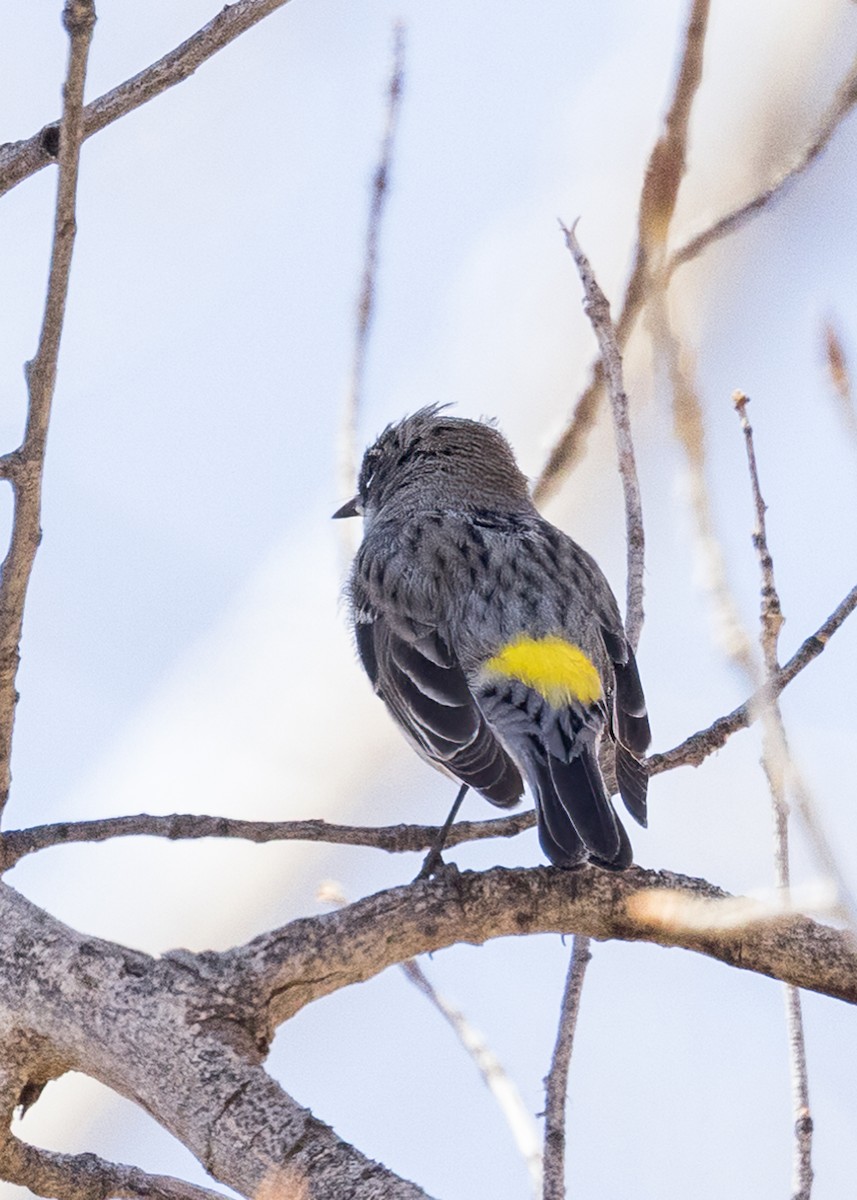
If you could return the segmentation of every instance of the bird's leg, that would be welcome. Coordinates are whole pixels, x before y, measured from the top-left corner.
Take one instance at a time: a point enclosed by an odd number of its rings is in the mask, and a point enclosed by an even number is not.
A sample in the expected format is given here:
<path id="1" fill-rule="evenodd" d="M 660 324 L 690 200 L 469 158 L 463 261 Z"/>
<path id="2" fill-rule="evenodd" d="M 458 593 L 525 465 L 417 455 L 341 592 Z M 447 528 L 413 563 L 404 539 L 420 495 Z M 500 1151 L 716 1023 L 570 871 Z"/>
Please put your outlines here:
<path id="1" fill-rule="evenodd" d="M 450 811 L 435 841 L 430 849 L 416 878 L 417 880 L 429 878 L 443 863 L 441 855 L 448 833 L 458 813 L 468 788 L 468 784 L 462 784 Z"/>

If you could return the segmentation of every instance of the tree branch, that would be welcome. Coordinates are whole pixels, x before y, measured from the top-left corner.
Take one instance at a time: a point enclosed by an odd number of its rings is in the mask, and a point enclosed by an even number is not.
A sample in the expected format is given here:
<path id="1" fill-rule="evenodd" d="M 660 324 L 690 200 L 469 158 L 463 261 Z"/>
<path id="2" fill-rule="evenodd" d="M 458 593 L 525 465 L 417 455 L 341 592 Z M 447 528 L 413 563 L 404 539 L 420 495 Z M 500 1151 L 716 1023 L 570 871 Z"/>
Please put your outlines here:
<path id="1" fill-rule="evenodd" d="M 70 40 L 59 140 L 59 174 L 49 279 L 41 332 L 36 355 L 27 365 L 28 408 L 24 441 L 19 449 L 5 457 L 4 469 L 13 486 L 14 503 L 11 542 L 2 566 L 0 585 L 0 816 L 8 799 L 11 778 L 10 761 L 15 709 L 17 701 L 16 683 L 25 599 L 32 568 L 40 538 L 41 488 L 47 433 L 54 390 L 76 227 L 76 194 L 82 130 L 82 104 L 89 49 L 96 17 L 93 0 L 66 0 L 62 18 Z"/>
<path id="2" fill-rule="evenodd" d="M 588 937 L 578 934 L 574 937 L 568 973 L 565 985 L 556 1040 L 549 1073 L 546 1079 L 544 1174 L 543 1200 L 565 1200 L 565 1111 L 569 1069 L 586 969 L 591 958 L 590 941 Z"/>
<path id="3" fill-rule="evenodd" d="M 260 1062 L 267 1045 L 262 1024 L 248 996 L 223 990 L 215 956 L 180 953 L 159 959 L 72 930 L 6 886 L 0 884 L 0 1033 L 19 1060 L 25 1052 L 23 1031 L 31 1031 L 32 1063 L 43 1081 L 45 1056 L 60 1064 L 51 1074 L 75 1068 L 141 1106 L 191 1151 L 210 1174 L 248 1198 L 347 1196 L 354 1200 L 425 1200 L 425 1192 L 360 1153 L 295 1101 L 265 1071 Z M 18 1079 L 27 1076 L 25 1060 L 17 1065 Z"/>
<path id="4" fill-rule="evenodd" d="M 768 684 L 761 687 L 744 703 L 730 713 L 718 719 L 705 729 L 693 734 L 671 750 L 650 756 L 647 762 L 649 774 L 654 775 L 683 765 L 698 766 L 711 754 L 724 746 L 732 734 L 751 725 L 757 718 L 764 704 L 780 694 L 799 672 L 822 653 L 831 637 L 857 607 L 857 586 L 855 586 L 816 632 L 807 638 L 792 657 Z"/>
<path id="5" fill-rule="evenodd" d="M 198 840 L 204 838 L 234 838 L 259 844 L 291 840 L 372 847 L 394 853 L 425 851 L 435 843 L 440 827 L 401 824 L 396 826 L 372 827 L 341 825 L 318 820 L 269 822 L 195 814 L 177 814 L 163 815 L 137 814 L 117 817 L 51 824 L 0 833 L 0 870 L 5 872 L 28 854 L 62 845 L 99 842 L 118 837 L 150 836 L 175 840 Z M 497 837 L 512 837 L 536 824 L 533 812 L 529 811 L 502 818 L 460 822 L 451 827 L 446 846 L 452 846 L 471 841 Z"/>
<path id="6" fill-rule="evenodd" d="M 595 277 L 590 264 L 575 236 L 574 227 L 568 228 L 561 224 L 567 246 L 573 256 L 584 287 L 584 309 L 592 325 L 597 338 L 611 402 L 620 478 L 622 482 L 625 505 L 627 562 L 627 587 L 625 628 L 631 646 L 636 652 L 644 619 L 643 607 L 645 542 L 640 491 L 629 414 L 628 398 L 624 390 L 622 360 L 608 302 Z"/>
<path id="7" fill-rule="evenodd" d="M 136 1167 L 106 1161 L 93 1154 L 61 1154 L 38 1148 L 10 1135 L 0 1146 L 0 1177 L 9 1182 L 17 1184 L 40 1196 L 64 1200 L 103 1200 L 108 1197 L 124 1200 L 225 1200 L 224 1194 L 170 1177 L 150 1174 Z"/>
<path id="8" fill-rule="evenodd" d="M 83 140 L 191 76 L 198 67 L 250 28 L 285 4 L 289 0 L 238 0 L 233 4 L 224 6 L 212 20 L 189 38 L 153 64 L 86 106 L 83 112 Z M 0 195 L 56 160 L 58 141 L 58 126 L 50 123 L 36 134 L 25 140 L 0 146 Z"/>
<path id="9" fill-rule="evenodd" d="M 681 894 L 722 897 L 727 894 L 706 881 L 635 868 L 616 874 L 591 867 L 569 872 L 548 868 L 513 869 L 497 868 L 481 873 L 447 870 L 438 878 L 384 891 L 333 913 L 295 921 L 240 948 L 205 959 L 221 973 L 228 990 L 268 1009 L 269 1032 L 308 1003 L 352 983 L 371 978 L 392 964 L 460 942 L 480 944 L 491 938 L 533 933 L 578 933 L 600 939 L 652 942 L 664 946 L 680 946 L 735 966 L 857 1004 L 857 950 L 849 935 L 803 917 L 789 916 L 722 931 L 665 928 L 632 913 L 627 903 L 641 888 L 673 888 Z"/>
<path id="10" fill-rule="evenodd" d="M 793 160 L 770 184 L 751 199 L 723 216 L 702 232 L 691 239 L 671 255 L 665 271 L 668 278 L 681 266 L 693 259 L 715 242 L 741 228 L 755 215 L 767 207 L 785 191 L 822 153 L 845 118 L 857 102 L 857 60 L 855 60 L 814 135 Z"/>
<path id="11" fill-rule="evenodd" d="M 743 392 L 735 392 L 733 400 L 743 430 L 755 515 L 753 542 L 758 557 L 761 580 L 760 643 L 763 661 L 765 682 L 769 685 L 779 670 L 778 641 L 784 620 L 775 580 L 773 559 L 767 542 L 766 507 L 761 491 L 752 430 L 746 409 L 749 399 Z M 810 1200 L 813 1179 L 812 1156 L 813 1123 L 810 1109 L 805 1037 L 799 989 L 787 984 L 784 990 L 793 1111 L 793 1200 Z M 762 764 L 770 789 L 774 830 L 774 864 L 777 887 L 787 892 L 790 886 L 788 810 L 785 782 L 791 760 L 782 713 L 777 699 L 772 697 L 763 710 Z M 818 826 L 813 813 L 813 826 Z M 848 894 L 840 890 L 840 897 Z"/>

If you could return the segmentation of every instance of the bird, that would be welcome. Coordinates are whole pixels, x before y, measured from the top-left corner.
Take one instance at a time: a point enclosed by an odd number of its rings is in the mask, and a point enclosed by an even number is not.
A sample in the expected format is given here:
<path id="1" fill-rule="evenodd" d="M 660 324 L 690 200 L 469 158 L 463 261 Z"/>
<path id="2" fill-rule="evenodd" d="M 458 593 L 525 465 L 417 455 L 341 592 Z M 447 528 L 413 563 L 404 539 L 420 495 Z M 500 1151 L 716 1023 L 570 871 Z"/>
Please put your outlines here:
<path id="1" fill-rule="evenodd" d="M 632 864 L 632 846 L 609 793 L 617 790 L 632 818 L 646 826 L 648 773 L 643 759 L 652 737 L 637 665 L 611 586 L 593 557 L 538 512 L 510 445 L 493 421 L 458 418 L 436 403 L 389 425 L 363 455 L 356 495 L 333 514 L 336 519 L 363 515 L 363 534 L 345 589 L 358 655 L 373 687 L 419 756 L 461 785 L 458 804 L 469 787 L 500 808 L 512 807 L 522 798 L 525 781 L 534 797 L 539 841 L 547 860 L 569 870 L 588 863 L 619 871 Z"/>

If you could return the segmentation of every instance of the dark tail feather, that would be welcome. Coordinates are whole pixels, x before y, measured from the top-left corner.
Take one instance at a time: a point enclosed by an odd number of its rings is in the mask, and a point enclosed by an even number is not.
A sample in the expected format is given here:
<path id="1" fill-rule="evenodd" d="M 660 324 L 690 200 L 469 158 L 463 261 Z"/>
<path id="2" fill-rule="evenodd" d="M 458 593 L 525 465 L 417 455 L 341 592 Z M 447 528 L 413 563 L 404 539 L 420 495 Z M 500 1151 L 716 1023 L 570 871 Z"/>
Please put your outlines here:
<path id="1" fill-rule="evenodd" d="M 648 774 L 645 764 L 638 759 L 621 743 L 617 743 L 615 749 L 615 768 L 617 784 L 625 806 L 629 812 L 644 828 L 647 824 L 647 796 Z"/>
<path id="2" fill-rule="evenodd" d="M 608 798 L 592 749 L 586 748 L 567 764 L 551 755 L 535 769 L 540 835 L 545 854 L 558 865 L 573 865 L 581 860 L 585 853 L 601 863 L 620 869 L 629 865 L 632 860 L 631 846 Z M 559 862 L 552 852 L 550 841 L 559 847 L 565 861 Z M 550 839 L 541 837 L 543 825 Z"/>
<path id="3" fill-rule="evenodd" d="M 545 764 L 539 764 L 532 787 L 535 793 L 539 841 L 543 851 L 551 863 L 562 868 L 572 868 L 586 861 L 587 851 L 558 797 Z"/>
<path id="4" fill-rule="evenodd" d="M 617 739 L 637 755 L 643 755 L 650 744 L 651 736 L 645 701 L 635 659 L 629 647 L 627 663 L 615 663 L 616 699 L 615 706 Z"/>

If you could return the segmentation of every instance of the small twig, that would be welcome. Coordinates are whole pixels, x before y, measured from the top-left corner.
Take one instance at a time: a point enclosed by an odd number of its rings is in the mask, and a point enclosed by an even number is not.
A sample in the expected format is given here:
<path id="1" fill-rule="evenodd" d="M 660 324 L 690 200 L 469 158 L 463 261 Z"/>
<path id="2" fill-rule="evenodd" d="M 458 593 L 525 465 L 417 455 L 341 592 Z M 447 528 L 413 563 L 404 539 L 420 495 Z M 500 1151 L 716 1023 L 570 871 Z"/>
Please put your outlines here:
<path id="1" fill-rule="evenodd" d="M 24 1186 L 37 1195 L 64 1200 L 100 1200 L 104 1197 L 115 1197 L 124 1200 L 225 1200 L 224 1193 L 193 1185 L 172 1177 L 150 1174 L 136 1167 L 110 1162 L 90 1153 L 76 1154 L 62 1154 L 41 1149 L 8 1135 L 0 1149 L 0 1174 L 4 1180 Z"/>
<path id="2" fill-rule="evenodd" d="M 652 259 L 661 260 L 686 165 L 688 128 L 693 105 L 701 80 L 710 0 L 694 0 L 684 37 L 681 59 L 663 129 L 650 154 L 641 191 L 637 223 L 637 242 L 632 270 L 615 328 L 617 346 L 622 353 L 647 299 L 651 283 Z M 597 418 L 605 377 L 600 358 L 593 366 L 588 383 L 578 399 L 568 425 L 553 448 L 533 490 L 535 501 L 542 505 L 583 457 L 587 437 Z"/>
<path id="3" fill-rule="evenodd" d="M 543 1200 L 565 1200 L 565 1109 L 569 1070 L 586 968 L 591 959 L 590 938 L 576 933 L 573 940 L 571 957 L 565 985 L 556 1040 L 549 1072 L 546 1081 L 544 1172 Z"/>
<path id="4" fill-rule="evenodd" d="M 479 1031 L 474 1028 L 463 1014 L 449 1003 L 435 988 L 416 959 L 409 959 L 400 964 L 405 976 L 427 999 L 451 1027 L 465 1050 L 474 1063 L 502 1113 L 511 1133 L 516 1146 L 526 1162 L 534 1198 L 540 1197 L 542 1180 L 542 1157 L 537 1128 L 519 1090 Z"/>
<path id="5" fill-rule="evenodd" d="M 752 430 L 746 410 L 749 399 L 743 392 L 735 392 L 733 400 L 744 435 L 756 520 L 753 539 L 759 562 L 762 583 L 761 590 L 760 636 L 765 682 L 770 682 L 778 673 L 778 643 L 783 619 L 766 532 L 766 506 L 761 493 Z M 797 988 L 786 984 L 784 990 L 794 1118 L 793 1166 L 793 1200 L 810 1200 L 813 1175 L 811 1152 L 813 1126 L 809 1101 L 808 1073 L 800 994 Z M 790 872 L 788 834 L 788 810 L 785 781 L 790 759 L 784 723 L 778 701 L 773 698 L 763 711 L 763 765 L 771 794 L 774 824 L 774 861 L 777 886 L 787 893 L 790 886 Z"/>
<path id="6" fill-rule="evenodd" d="M 681 766 L 699 766 L 710 755 L 723 747 L 734 733 L 752 725 L 765 705 L 780 694 L 806 666 L 822 653 L 831 638 L 857 606 L 857 586 L 855 586 L 816 632 L 807 637 L 796 652 L 770 682 L 759 688 L 748 700 L 728 714 L 719 718 L 706 728 L 691 735 L 677 746 L 665 752 L 651 755 L 646 761 L 650 776 Z"/>
<path id="7" fill-rule="evenodd" d="M 160 59 L 88 105 L 83 112 L 83 139 L 87 138 L 191 76 L 203 63 L 257 23 L 284 5 L 289 0 L 238 0 L 222 8 L 211 21 Z M 58 142 L 58 125 L 52 122 L 28 139 L 0 146 L 0 195 L 40 170 L 56 161 Z"/>
<path id="8" fill-rule="evenodd" d="M 343 422 L 344 442 L 341 471 L 343 495 L 347 495 L 354 486 L 359 462 L 358 443 L 359 416 L 369 338 L 374 313 L 379 250 L 382 222 L 389 193 L 389 184 L 405 78 L 405 26 L 398 20 L 393 26 L 393 51 L 391 72 L 387 90 L 388 98 L 386 122 L 377 165 L 373 177 L 366 235 L 364 263 L 356 314 L 355 336 L 350 381 Z"/>
<path id="9" fill-rule="evenodd" d="M 568 228 L 561 224 L 567 246 L 575 260 L 584 288 L 584 308 L 597 337 L 612 407 L 619 469 L 625 501 L 627 564 L 626 632 L 633 649 L 637 648 L 643 624 L 644 561 L 645 545 L 641 500 L 630 422 L 627 396 L 624 390 L 621 355 L 607 300 L 596 280 L 590 264 L 577 241 L 573 226 Z"/>
<path id="10" fill-rule="evenodd" d="M 420 852 L 432 847 L 440 832 L 439 826 L 400 825 L 383 827 L 347 826 L 318 820 L 271 822 L 193 814 L 152 815 L 143 814 L 50 824 L 0 833 L 0 870 L 7 871 L 28 854 L 63 845 L 100 842 L 119 837 L 149 836 L 174 840 L 198 840 L 204 838 L 233 838 L 261 844 L 277 841 L 302 841 L 371 847 L 393 853 Z M 446 846 L 497 837 L 511 838 L 535 825 L 535 813 L 531 810 L 514 815 L 482 821 L 463 821 L 452 826 L 445 841 Z"/>
<path id="11" fill-rule="evenodd" d="M 4 470 L 13 487 L 13 524 L 9 547 L 2 565 L 0 585 L 0 815 L 7 803 L 11 779 L 10 762 L 15 709 L 17 701 L 16 680 L 26 592 L 41 533 L 40 522 L 42 477 L 47 433 L 54 390 L 76 227 L 76 194 L 82 131 L 82 104 L 89 49 L 96 17 L 93 0 L 66 0 L 62 18 L 70 43 L 59 142 L 59 169 L 52 252 L 43 321 L 36 355 L 26 368 L 29 403 L 23 444 L 4 459 Z"/>

